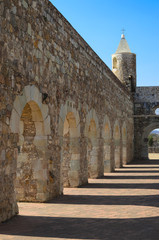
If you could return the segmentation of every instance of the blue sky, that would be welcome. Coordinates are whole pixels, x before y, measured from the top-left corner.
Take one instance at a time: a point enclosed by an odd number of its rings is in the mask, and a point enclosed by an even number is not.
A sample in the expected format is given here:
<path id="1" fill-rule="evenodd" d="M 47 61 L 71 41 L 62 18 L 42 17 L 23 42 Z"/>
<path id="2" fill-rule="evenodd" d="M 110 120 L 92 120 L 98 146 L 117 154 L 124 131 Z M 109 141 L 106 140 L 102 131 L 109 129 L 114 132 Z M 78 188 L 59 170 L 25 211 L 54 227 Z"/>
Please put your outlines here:
<path id="1" fill-rule="evenodd" d="M 159 0 L 108 0 L 50 0 L 54 5 L 64 16 L 93 49 L 108 66 L 111 70 L 112 67 L 111 62 L 111 56 L 116 50 L 120 41 L 121 31 L 122 27 L 126 30 L 125 35 L 131 51 L 137 55 L 137 86 L 159 86 L 159 35 Z"/>

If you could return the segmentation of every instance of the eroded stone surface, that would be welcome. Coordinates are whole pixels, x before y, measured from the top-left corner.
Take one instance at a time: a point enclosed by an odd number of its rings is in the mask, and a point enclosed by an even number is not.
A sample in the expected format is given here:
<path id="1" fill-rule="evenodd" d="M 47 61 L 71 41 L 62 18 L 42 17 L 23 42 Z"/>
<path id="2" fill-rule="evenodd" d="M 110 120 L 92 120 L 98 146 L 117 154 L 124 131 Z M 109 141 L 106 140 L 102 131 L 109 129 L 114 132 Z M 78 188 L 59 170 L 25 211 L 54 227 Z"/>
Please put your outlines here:
<path id="1" fill-rule="evenodd" d="M 88 158 L 91 158 L 93 176 L 98 177 L 104 174 L 104 161 L 110 161 L 110 170 L 114 170 L 116 151 L 121 165 L 122 161 L 122 125 L 126 124 L 127 134 L 126 145 L 127 157 L 127 163 L 133 159 L 133 101 L 131 95 L 123 85 L 58 11 L 48 0 L 31 1 L 27 0 L 1 0 L 0 5 L 0 27 L 1 31 L 0 38 L 0 138 L 1 142 L 0 149 L 0 222 L 8 219 L 18 212 L 17 208 L 15 191 L 17 170 L 18 165 L 21 169 L 24 161 L 25 168 L 23 172 L 28 168 L 26 176 L 20 185 L 26 185 L 28 180 L 28 188 L 19 187 L 19 194 L 23 199 L 27 189 L 33 201 L 45 201 L 61 194 L 63 190 L 62 169 L 63 158 L 67 157 L 63 151 L 64 123 L 67 114 L 71 112 L 75 115 L 76 124 L 71 127 L 68 146 L 71 156 L 68 156 L 69 161 L 68 165 L 70 169 L 68 173 L 70 187 L 85 184 L 88 180 Z M 30 128 L 33 132 L 27 135 L 28 142 L 27 149 L 30 158 L 26 158 L 27 154 L 21 155 L 25 139 L 26 130 L 29 125 L 22 124 L 23 112 L 28 103 L 31 109 L 31 117 Z M 110 124 L 109 128 L 110 132 L 109 138 L 105 141 L 102 134 L 106 115 Z M 113 136 L 114 126 L 117 120 L 119 125 L 120 138 L 116 141 Z M 90 122 L 94 120 L 94 127 L 98 135 L 90 135 Z M 104 152 L 104 145 L 109 147 L 109 157 Z M 73 138 L 75 138 L 75 145 L 70 145 Z M 37 108 L 42 116 L 39 123 L 39 117 Z"/>

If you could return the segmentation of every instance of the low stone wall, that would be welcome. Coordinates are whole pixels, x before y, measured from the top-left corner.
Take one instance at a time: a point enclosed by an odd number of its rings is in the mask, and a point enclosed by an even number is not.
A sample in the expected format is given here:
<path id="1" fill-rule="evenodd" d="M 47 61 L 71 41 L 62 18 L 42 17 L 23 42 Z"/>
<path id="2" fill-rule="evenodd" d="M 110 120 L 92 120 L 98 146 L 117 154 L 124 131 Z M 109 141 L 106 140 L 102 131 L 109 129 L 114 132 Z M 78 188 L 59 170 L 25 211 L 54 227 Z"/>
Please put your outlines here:
<path id="1" fill-rule="evenodd" d="M 159 153 L 159 147 L 149 147 L 148 149 L 148 153 Z"/>

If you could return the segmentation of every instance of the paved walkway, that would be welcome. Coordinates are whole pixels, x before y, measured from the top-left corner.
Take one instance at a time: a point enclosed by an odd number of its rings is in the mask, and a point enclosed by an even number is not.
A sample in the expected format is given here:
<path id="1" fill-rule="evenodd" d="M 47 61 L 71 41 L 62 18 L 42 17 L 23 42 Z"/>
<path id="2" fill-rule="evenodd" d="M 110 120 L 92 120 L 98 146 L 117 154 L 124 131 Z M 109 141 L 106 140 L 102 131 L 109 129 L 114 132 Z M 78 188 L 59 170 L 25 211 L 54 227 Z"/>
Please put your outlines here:
<path id="1" fill-rule="evenodd" d="M 49 203 L 42 204 L 28 203 L 19 203 L 20 213 L 21 214 L 15 217 L 7 223 L 0 224 L 0 240 L 12 239 L 13 240 L 19 240 L 66 239 L 78 239 L 83 240 L 83 239 L 128 240 L 151 240 L 159 239 L 159 160 L 152 160 L 150 161 L 139 164 L 128 165 L 121 169 L 119 169 L 114 173 L 107 174 L 107 175 L 100 179 L 90 180 L 88 185 L 75 189 L 65 189 L 65 195 Z"/>

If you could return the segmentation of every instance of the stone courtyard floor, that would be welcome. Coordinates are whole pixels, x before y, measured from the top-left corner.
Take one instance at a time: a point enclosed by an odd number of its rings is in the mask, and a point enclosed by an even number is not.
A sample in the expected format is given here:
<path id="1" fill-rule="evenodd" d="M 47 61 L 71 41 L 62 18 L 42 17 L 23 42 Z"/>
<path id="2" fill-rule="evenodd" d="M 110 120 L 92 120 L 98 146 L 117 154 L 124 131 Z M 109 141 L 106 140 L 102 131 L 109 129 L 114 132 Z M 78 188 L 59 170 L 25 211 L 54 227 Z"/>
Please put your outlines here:
<path id="1" fill-rule="evenodd" d="M 74 189 L 65 189 L 64 195 L 48 203 L 19 203 L 20 214 L 9 221 L 0 225 L 0 240 L 4 240 L 8 239 L 19 240 L 66 239 L 81 239 L 130 240 L 144 240 L 159 239 L 159 160 L 151 160 L 146 162 L 138 163 L 127 165 L 113 173 L 106 174 L 102 179 L 89 180 L 89 184 L 83 187 Z"/>

